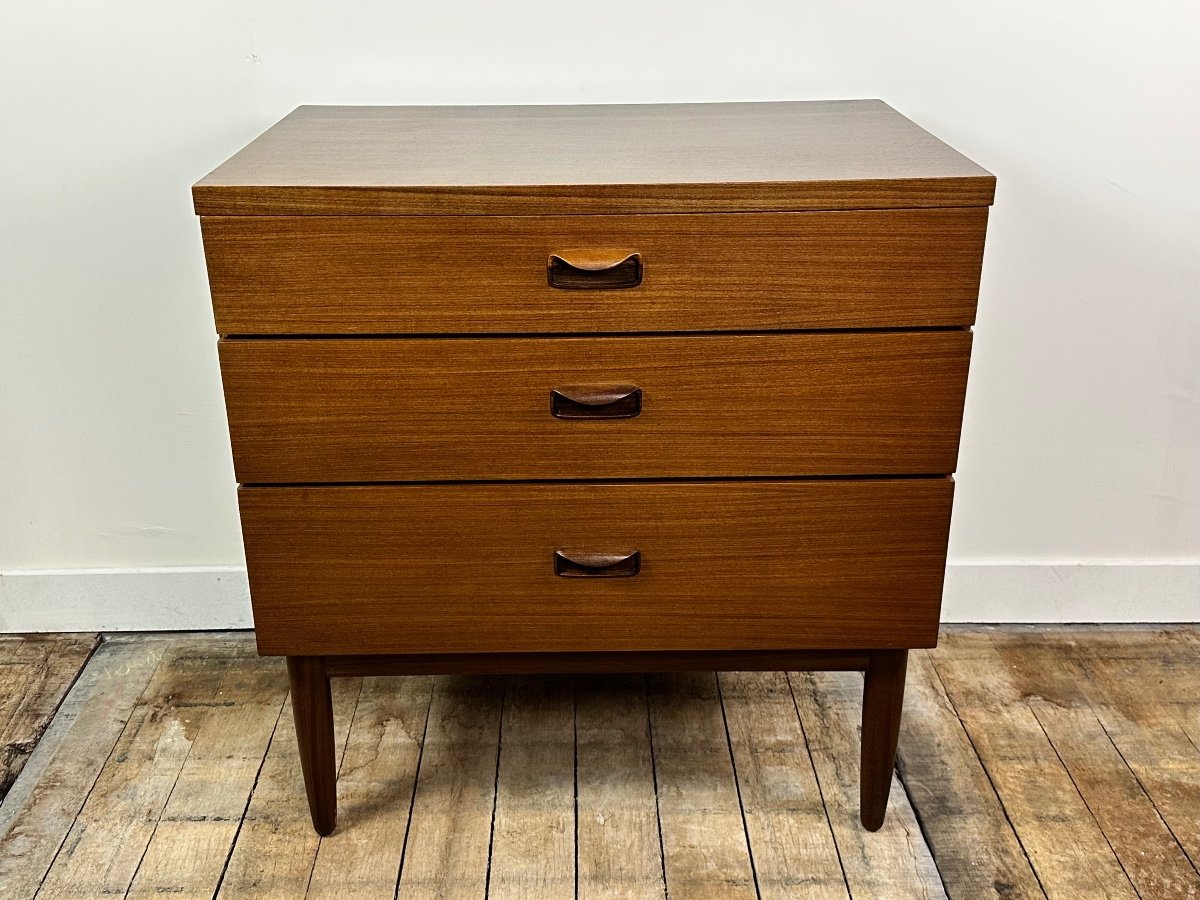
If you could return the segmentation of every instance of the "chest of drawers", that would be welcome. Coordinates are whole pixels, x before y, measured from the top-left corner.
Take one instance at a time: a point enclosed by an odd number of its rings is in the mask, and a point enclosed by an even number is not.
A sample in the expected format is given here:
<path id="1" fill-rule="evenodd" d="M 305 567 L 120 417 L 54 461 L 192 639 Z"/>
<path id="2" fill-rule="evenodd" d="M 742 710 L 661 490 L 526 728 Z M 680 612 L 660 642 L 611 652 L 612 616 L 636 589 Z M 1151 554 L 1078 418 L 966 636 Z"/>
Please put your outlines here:
<path id="1" fill-rule="evenodd" d="M 316 830 L 331 832 L 336 812 L 330 677 L 361 674 L 809 668 L 864 670 L 861 818 L 868 829 L 882 825 L 896 747 L 907 650 L 936 644 L 956 456 L 992 176 L 878 101 L 559 107 L 301 107 L 195 186 L 214 306 L 259 652 L 287 657 L 306 788 Z"/>

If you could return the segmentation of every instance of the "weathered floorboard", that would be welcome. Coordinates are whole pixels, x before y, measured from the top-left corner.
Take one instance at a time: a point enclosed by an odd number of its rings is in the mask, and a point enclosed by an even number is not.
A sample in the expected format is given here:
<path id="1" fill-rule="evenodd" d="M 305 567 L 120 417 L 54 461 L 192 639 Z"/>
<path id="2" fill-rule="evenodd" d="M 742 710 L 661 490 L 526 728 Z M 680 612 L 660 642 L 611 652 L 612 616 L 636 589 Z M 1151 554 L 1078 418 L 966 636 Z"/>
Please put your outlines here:
<path id="1" fill-rule="evenodd" d="M 988 635 L 953 633 L 943 638 L 943 647 L 933 655 L 934 665 L 979 754 L 1046 893 L 1051 900 L 1081 898 L 1136 898 L 1137 894 L 1034 713 L 1022 700 Z"/>
<path id="2" fill-rule="evenodd" d="M 198 728 L 189 753 L 126 897 L 170 895 L 177 898 L 211 898 L 216 893 L 287 696 L 287 680 L 280 660 L 254 656 L 253 643 L 247 641 L 247 656 L 233 659 L 216 697 L 217 701 Z"/>
<path id="3" fill-rule="evenodd" d="M 536 897 L 572 897 L 575 892 L 575 739 L 573 680 L 566 676 L 525 676 L 512 679 L 505 699 L 490 866 L 488 897 L 503 900 Z"/>
<path id="4" fill-rule="evenodd" d="M 1200 847 L 1200 755 L 1181 724 L 1200 709 L 1200 647 L 1187 639 L 1194 631 L 1183 629 L 1119 629 L 1109 631 L 1064 629 L 1030 639 L 1025 630 L 988 632 L 1017 694 L 1030 704 L 1138 892 L 1148 895 L 1200 896 L 1200 877 L 1195 869 Z"/>
<path id="5" fill-rule="evenodd" d="M 124 729 L 134 713 L 136 702 L 169 645 L 167 641 L 126 642 L 112 641 L 101 645 L 71 690 L 0 807 L 0 898 L 22 900 L 33 896 L 50 867 Z"/>
<path id="6" fill-rule="evenodd" d="M 430 677 L 365 678 L 338 775 L 339 829 L 321 840 L 308 889 L 308 897 L 359 899 L 393 897 L 399 872 L 434 682 Z"/>
<path id="7" fill-rule="evenodd" d="M 668 896 L 720 900 L 757 897 L 752 861 L 746 837 L 715 675 L 711 673 L 648 676 L 653 756 L 657 780 L 661 830 Z"/>
<path id="8" fill-rule="evenodd" d="M 1088 640 L 1079 645 L 1087 675 L 1085 685 L 1092 705 L 1114 744 L 1195 867 L 1200 865 L 1200 736 L 1200 630 L 1184 628 L 1135 633 L 1119 632 L 1101 644 Z"/>
<path id="9" fill-rule="evenodd" d="M 177 641 L 167 650 L 76 819 L 38 894 L 44 900 L 126 895 L 205 719 L 220 702 L 218 695 L 235 654 L 246 654 L 245 648 L 223 642 Z"/>
<path id="10" fill-rule="evenodd" d="M 1200 877 L 1132 772 L 1127 766 L 1094 711 L 1089 708 L 1068 709 L 1039 700 L 1031 703 L 1033 711 L 1127 875 L 1141 897 L 1200 897 Z"/>
<path id="11" fill-rule="evenodd" d="M 805 735 L 851 896 L 884 900 L 946 898 L 945 890 L 899 779 L 893 779 L 886 820 L 879 832 L 869 833 L 859 823 L 858 792 L 858 749 L 863 680 L 857 673 L 788 673 Z"/>
<path id="12" fill-rule="evenodd" d="M 434 689 L 405 853 L 400 874 L 399 896 L 405 900 L 479 898 L 485 894 L 500 742 L 500 727 L 506 679 L 500 677 L 439 677 Z"/>
<path id="13" fill-rule="evenodd" d="M 576 677 L 577 826 L 578 896 L 582 900 L 663 900 L 665 888 L 644 676 L 637 675 L 578 676 Z"/>
<path id="14" fill-rule="evenodd" d="M 333 680 L 342 821 L 333 836 L 319 840 L 308 818 L 281 662 L 256 658 L 250 635 L 115 635 L 100 645 L 68 693 L 0 807 L 0 900 L 156 895 L 233 898 L 484 897 L 490 897 L 687 898 L 958 898 L 1199 897 L 1200 754 L 1194 737 L 1200 729 L 1200 631 L 1194 628 L 1074 628 L 948 628 L 939 650 L 912 654 L 897 779 L 884 829 L 871 835 L 858 825 L 858 741 L 863 679 L 855 673 L 747 673 L 496 678 L 412 677 Z M 5 723 L 26 715 L 30 686 L 51 709 L 56 701 L 38 640 L 19 650 L 0 639 L 0 670 L 26 699 L 0 698 Z"/>
<path id="15" fill-rule="evenodd" d="M 54 635 L 0 636 L 0 798 L 1 802 L 77 676 L 98 645 L 101 637 L 97 634 L 58 634 Z"/>
<path id="16" fill-rule="evenodd" d="M 924 831 L 949 897 L 970 900 L 992 896 L 1003 898 L 1044 898 L 1044 893 L 965 730 L 947 696 L 928 653 L 919 651 L 911 653 L 898 755 L 899 772 Z"/>
<path id="17" fill-rule="evenodd" d="M 257 900 L 295 900 L 305 895 L 321 840 L 312 828 L 305 796 L 293 718 L 285 712 L 271 740 L 261 772 L 223 877 L 218 897 L 222 900 L 251 896 Z M 357 678 L 334 679 L 332 690 L 335 725 L 335 750 L 341 759 L 363 682 Z"/>
<path id="18" fill-rule="evenodd" d="M 848 889 L 786 675 L 779 672 L 720 673 L 719 682 L 749 840 L 753 849 L 759 892 L 763 900 L 804 897 L 847 900 Z"/>

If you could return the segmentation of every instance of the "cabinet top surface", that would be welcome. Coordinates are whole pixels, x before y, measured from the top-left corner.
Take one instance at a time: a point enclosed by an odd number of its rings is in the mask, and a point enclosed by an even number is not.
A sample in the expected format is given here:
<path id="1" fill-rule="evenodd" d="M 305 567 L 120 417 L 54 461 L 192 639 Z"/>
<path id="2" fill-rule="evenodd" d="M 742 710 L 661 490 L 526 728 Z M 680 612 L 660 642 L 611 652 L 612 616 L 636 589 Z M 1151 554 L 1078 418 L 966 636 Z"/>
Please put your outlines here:
<path id="1" fill-rule="evenodd" d="M 878 100 L 747 103 L 467 107 L 301 106 L 193 186 L 194 201 L 199 214 L 305 215 L 634 213 L 966 206 L 990 205 L 995 181 L 989 173 Z"/>

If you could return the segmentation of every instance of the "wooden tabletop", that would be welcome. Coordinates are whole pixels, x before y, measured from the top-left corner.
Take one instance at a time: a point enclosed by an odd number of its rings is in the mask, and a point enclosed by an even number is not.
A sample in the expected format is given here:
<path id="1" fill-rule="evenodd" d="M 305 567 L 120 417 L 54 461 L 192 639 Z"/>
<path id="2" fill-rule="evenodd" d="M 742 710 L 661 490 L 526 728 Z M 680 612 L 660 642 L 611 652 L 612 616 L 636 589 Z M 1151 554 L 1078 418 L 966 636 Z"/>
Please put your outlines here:
<path id="1" fill-rule="evenodd" d="M 995 180 L 989 173 L 879 100 L 749 103 L 553 106 L 388 107 L 372 106 L 301 106 L 193 187 L 196 210 L 201 215 L 305 215 L 633 213 L 972 206 L 991 204 Z"/>

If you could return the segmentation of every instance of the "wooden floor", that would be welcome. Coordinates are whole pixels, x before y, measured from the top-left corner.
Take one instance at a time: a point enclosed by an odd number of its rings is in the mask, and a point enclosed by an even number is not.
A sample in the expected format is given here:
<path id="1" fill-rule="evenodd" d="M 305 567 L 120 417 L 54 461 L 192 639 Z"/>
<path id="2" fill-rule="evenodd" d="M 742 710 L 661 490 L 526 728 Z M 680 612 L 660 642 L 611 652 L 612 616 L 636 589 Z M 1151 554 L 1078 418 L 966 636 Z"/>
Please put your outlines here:
<path id="1" fill-rule="evenodd" d="M 1200 630 L 1184 628 L 947 629 L 938 651 L 912 654 L 898 779 L 884 830 L 867 834 L 857 823 L 857 729 L 861 675 L 793 673 L 596 677 L 346 679 L 335 681 L 341 812 L 338 832 L 322 840 L 309 827 L 280 660 L 259 659 L 245 634 L 0 638 L 0 827 L 0 898 L 158 897 L 777 898 L 1200 898 Z"/>

